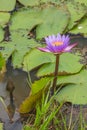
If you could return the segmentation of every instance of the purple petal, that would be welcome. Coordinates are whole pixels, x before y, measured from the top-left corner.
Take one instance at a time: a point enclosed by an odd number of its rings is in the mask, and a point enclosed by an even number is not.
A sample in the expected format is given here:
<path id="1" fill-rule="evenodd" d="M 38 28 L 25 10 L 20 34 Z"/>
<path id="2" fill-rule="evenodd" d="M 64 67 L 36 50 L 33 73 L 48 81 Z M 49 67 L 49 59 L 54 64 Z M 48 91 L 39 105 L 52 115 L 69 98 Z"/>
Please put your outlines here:
<path id="1" fill-rule="evenodd" d="M 76 43 L 73 44 L 68 46 L 62 51 L 64 52 L 68 52 L 74 47 L 78 44 Z"/>
<path id="2" fill-rule="evenodd" d="M 50 50 L 46 48 L 42 48 L 38 47 L 37 49 L 43 52 L 52 52 Z"/>

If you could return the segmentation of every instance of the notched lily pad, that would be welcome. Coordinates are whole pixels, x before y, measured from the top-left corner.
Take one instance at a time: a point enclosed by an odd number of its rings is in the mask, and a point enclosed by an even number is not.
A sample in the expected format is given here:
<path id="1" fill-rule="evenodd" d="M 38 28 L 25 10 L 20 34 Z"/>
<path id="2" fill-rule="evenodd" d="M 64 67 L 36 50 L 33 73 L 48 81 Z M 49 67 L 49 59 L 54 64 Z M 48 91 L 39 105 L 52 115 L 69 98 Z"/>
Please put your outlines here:
<path id="1" fill-rule="evenodd" d="M 61 89 L 56 97 L 56 100 L 61 101 L 59 102 L 63 101 L 68 102 L 72 102 L 74 104 L 87 104 L 87 93 L 86 95 L 87 89 L 87 70 L 83 70 L 79 73 L 74 75 L 68 76 L 63 76 L 58 78 L 58 82 L 56 83 L 61 84 L 59 83 L 64 84 L 68 84 L 63 88 Z"/>
<path id="2" fill-rule="evenodd" d="M 66 4 L 70 13 L 70 19 L 68 27 L 69 31 L 72 27 L 73 29 L 73 26 L 77 25 L 79 21 L 82 17 L 86 15 L 87 11 L 87 9 L 82 5 L 73 1 L 69 2 L 66 3 L 68 4 Z"/>
<path id="3" fill-rule="evenodd" d="M 11 23 L 10 30 L 26 29 L 27 29 L 28 32 L 37 25 L 41 23 L 42 21 L 42 19 L 40 19 L 40 10 L 38 9 L 31 9 L 27 8 L 29 9 L 23 9 L 16 12 L 12 15 L 11 19 Z"/>
<path id="4" fill-rule="evenodd" d="M 10 17 L 10 13 L 2 12 L 0 12 L 0 26 L 5 27 L 6 25 L 9 21 Z"/>
<path id="5" fill-rule="evenodd" d="M 0 11 L 11 11 L 15 8 L 16 0 L 0 0 Z"/>
<path id="6" fill-rule="evenodd" d="M 40 39 L 46 36 L 59 33 L 63 33 L 63 32 L 65 29 L 68 23 L 69 19 L 69 15 L 67 11 L 65 10 L 60 9 L 56 7 L 47 7 L 43 9 L 41 15 L 42 13 L 42 21 L 43 19 L 42 23 L 37 26 L 36 31 L 36 38 L 39 39 Z"/>
<path id="7" fill-rule="evenodd" d="M 80 56 L 69 53 L 64 53 L 66 54 L 62 54 L 60 57 L 59 71 L 59 75 L 63 75 L 67 74 L 65 75 L 69 74 L 78 73 L 81 69 L 83 66 L 83 64 L 80 64 L 79 61 L 81 57 Z M 52 75 L 53 75 L 53 74 L 55 67 L 55 59 L 53 62 L 47 63 L 42 66 L 39 70 L 37 74 L 37 76 Z"/>
<path id="8" fill-rule="evenodd" d="M 41 0 L 18 0 L 19 2 L 25 6 L 35 6 L 39 5 L 39 1 Z"/>
<path id="9" fill-rule="evenodd" d="M 70 29 L 70 33 L 75 34 L 81 34 L 87 37 L 87 16 L 81 21 L 80 22 L 76 27 L 71 30 Z"/>

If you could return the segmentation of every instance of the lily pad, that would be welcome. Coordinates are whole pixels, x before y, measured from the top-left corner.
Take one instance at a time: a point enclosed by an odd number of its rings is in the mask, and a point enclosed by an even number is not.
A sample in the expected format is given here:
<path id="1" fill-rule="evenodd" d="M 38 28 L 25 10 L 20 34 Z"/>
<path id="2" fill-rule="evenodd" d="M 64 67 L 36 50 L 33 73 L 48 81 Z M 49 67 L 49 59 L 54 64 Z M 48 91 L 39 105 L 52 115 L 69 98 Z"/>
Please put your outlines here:
<path id="1" fill-rule="evenodd" d="M 11 11 L 15 8 L 16 0 L 0 0 L 0 11 Z"/>
<path id="2" fill-rule="evenodd" d="M 83 4 L 87 6 L 87 0 L 74 0 L 77 2 L 81 4 Z"/>
<path id="3" fill-rule="evenodd" d="M 31 70 L 45 63 L 48 63 L 53 61 L 54 60 L 54 56 L 51 54 L 42 52 L 37 49 L 34 49 L 30 51 L 24 58 L 24 63 L 23 61 L 24 67 L 23 65 L 24 70 L 29 71 L 27 70 Z"/>
<path id="4" fill-rule="evenodd" d="M 59 75 L 69 74 L 78 73 L 81 69 L 83 66 L 83 64 L 80 64 L 79 61 L 81 57 L 80 56 L 69 53 L 64 53 L 66 54 L 62 54 L 60 57 L 59 70 Z M 54 61 L 43 65 L 38 71 L 37 76 L 39 76 L 50 75 L 54 73 L 55 65 L 55 59 Z"/>
<path id="5" fill-rule="evenodd" d="M 63 32 L 65 29 L 68 23 L 69 19 L 69 15 L 67 11 L 65 10 L 60 9 L 56 7 L 48 7 L 42 10 L 42 21 L 43 19 L 42 23 L 37 26 L 36 31 L 36 38 L 39 39 L 40 39 L 46 36 L 59 33 L 63 33 Z"/>
<path id="6" fill-rule="evenodd" d="M 78 3 L 74 2 L 68 2 L 67 5 L 69 11 L 71 16 L 70 19 L 68 27 L 69 30 L 74 26 L 77 24 L 78 24 L 78 22 L 85 14 L 86 16 L 87 11 L 85 7 L 82 5 Z"/>
<path id="7" fill-rule="evenodd" d="M 11 19 L 11 23 L 12 23 L 10 27 L 10 30 L 26 29 L 29 31 L 33 29 L 35 26 L 36 28 L 36 38 L 39 39 L 40 39 L 48 35 L 55 34 L 59 33 L 58 32 L 62 33 L 66 27 L 68 23 L 69 17 L 69 15 L 67 11 L 60 9 L 56 7 L 52 7 L 51 6 L 43 8 L 25 9 L 19 10 L 18 12 L 14 13 Z M 60 23 L 60 19 L 62 19 L 62 20 Z M 24 17 L 25 15 L 25 19 Z"/>
<path id="8" fill-rule="evenodd" d="M 38 44 L 35 40 L 31 39 L 29 39 L 24 35 L 22 33 L 16 32 L 11 33 L 12 37 L 11 38 L 12 41 L 8 42 L 2 42 L 0 45 L 1 49 L 2 48 L 1 52 L 3 56 L 4 56 L 7 61 L 8 59 L 12 54 L 12 61 L 14 68 L 18 68 L 22 67 L 23 59 L 27 52 L 28 53 L 31 49 L 32 48 L 39 46 L 38 45 Z"/>
<path id="9" fill-rule="evenodd" d="M 10 13 L 2 12 L 0 12 L 0 26 L 5 27 L 6 25 L 9 21 L 10 17 Z"/>
<path id="10" fill-rule="evenodd" d="M 11 23 L 10 30 L 26 29 L 27 29 L 28 32 L 37 25 L 41 23 L 42 21 L 40 17 L 40 10 L 38 9 L 31 9 L 27 8 L 29 9 L 23 9 L 16 12 L 12 15 L 11 19 Z"/>
<path id="11" fill-rule="evenodd" d="M 19 2 L 25 6 L 34 6 L 39 5 L 39 0 L 18 0 Z"/>
<path id="12" fill-rule="evenodd" d="M 67 76 L 65 76 L 59 77 L 59 79 L 57 83 L 60 84 L 60 83 L 64 84 L 68 84 L 60 90 L 56 97 L 56 100 L 60 101 L 61 103 L 61 101 L 72 102 L 74 104 L 87 104 L 87 93 L 86 95 L 87 89 L 87 70 L 82 70 L 81 72 L 75 75 Z"/>
<path id="13" fill-rule="evenodd" d="M 87 15 L 76 27 L 71 30 L 70 29 L 70 33 L 76 34 L 80 34 L 78 33 L 85 35 L 83 36 L 87 36 L 87 28 L 86 30 L 87 24 Z"/>
<path id="14" fill-rule="evenodd" d="M 56 5 L 61 3 L 61 1 L 59 0 L 40 0 L 40 3 L 48 3 L 48 2 L 56 4 Z"/>

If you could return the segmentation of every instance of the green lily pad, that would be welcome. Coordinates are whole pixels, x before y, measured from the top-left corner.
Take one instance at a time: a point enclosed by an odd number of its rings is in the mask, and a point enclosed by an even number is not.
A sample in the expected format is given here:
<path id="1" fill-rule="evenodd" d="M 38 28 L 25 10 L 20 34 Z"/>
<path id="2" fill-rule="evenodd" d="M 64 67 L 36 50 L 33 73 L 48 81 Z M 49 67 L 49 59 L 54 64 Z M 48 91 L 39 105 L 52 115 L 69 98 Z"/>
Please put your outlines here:
<path id="1" fill-rule="evenodd" d="M 0 43 L 4 38 L 4 31 L 0 26 Z"/>
<path id="2" fill-rule="evenodd" d="M 80 34 L 78 33 L 85 35 L 83 36 L 87 36 L 87 28 L 86 30 L 87 24 L 87 15 L 76 27 L 71 30 L 70 29 L 70 33 L 76 34 Z"/>
<path id="3" fill-rule="evenodd" d="M 47 77 L 45 78 L 41 78 L 40 80 L 36 81 L 33 83 L 31 88 L 32 94 L 33 95 L 37 93 L 43 89 L 44 87 L 48 85 L 51 80 L 51 78 Z"/>
<path id="4" fill-rule="evenodd" d="M 11 11 L 15 8 L 16 0 L 0 0 L 0 11 Z"/>
<path id="5" fill-rule="evenodd" d="M 5 27 L 8 22 L 9 22 L 10 17 L 10 13 L 0 12 L 0 26 Z"/>
<path id="6" fill-rule="evenodd" d="M 39 0 L 18 0 L 19 2 L 25 6 L 34 6 L 39 5 Z"/>
<path id="7" fill-rule="evenodd" d="M 81 4 L 83 4 L 87 6 L 87 0 L 74 0 L 77 2 Z"/>
<path id="8" fill-rule="evenodd" d="M 54 60 L 54 56 L 53 55 L 49 53 L 45 53 L 40 51 L 36 49 L 35 49 L 31 51 L 24 57 L 24 59 L 23 66 L 24 64 L 23 69 L 27 71 L 30 70 L 31 70 L 45 63 L 48 63 L 53 61 Z"/>
<path id="9" fill-rule="evenodd" d="M 66 10 L 63 10 L 56 7 L 48 7 L 42 10 L 42 21 L 43 19 L 42 23 L 37 26 L 36 31 L 36 38 L 39 39 L 40 39 L 46 36 L 59 33 L 63 33 L 63 32 L 65 29 L 68 23 L 69 19 L 69 15 Z"/>
<path id="10" fill-rule="evenodd" d="M 79 61 L 81 57 L 80 56 L 69 53 L 65 53 L 60 56 L 59 70 L 59 74 L 71 74 L 79 72 L 83 66 L 83 64 L 80 64 Z M 42 66 L 38 71 L 37 76 L 39 76 L 50 75 L 54 73 L 55 65 L 55 59 L 53 62 L 47 63 Z"/>
<path id="11" fill-rule="evenodd" d="M 59 0 L 40 0 L 40 3 L 48 3 L 48 2 L 56 4 L 56 5 L 61 3 L 61 1 Z"/>
<path id="12" fill-rule="evenodd" d="M 27 29 L 28 32 L 37 25 L 41 23 L 43 21 L 39 18 L 40 16 L 40 10 L 38 9 L 31 9 L 27 8 L 29 9 L 23 9 L 16 12 L 12 15 L 11 19 L 11 23 L 10 30 L 14 30 L 23 29 L 21 30 L 25 29 L 23 30 Z"/>
<path id="13" fill-rule="evenodd" d="M 74 104 L 87 104 L 87 93 L 86 95 L 87 89 L 87 70 L 82 70 L 81 72 L 75 75 L 67 76 L 62 76 L 61 78 L 61 76 L 57 79 L 59 79 L 57 83 L 60 84 L 60 83 L 64 84 L 68 84 L 60 90 L 56 97 L 56 100 L 60 101 L 61 103 L 61 101 L 72 102 Z"/>
<path id="14" fill-rule="evenodd" d="M 78 3 L 74 2 L 68 2 L 67 5 L 69 11 L 71 16 L 70 19 L 68 27 L 69 30 L 74 26 L 77 24 L 78 24 L 78 22 L 87 12 L 86 8 L 82 5 Z"/>
<path id="15" fill-rule="evenodd" d="M 60 33 L 62 33 L 66 27 L 68 23 L 69 17 L 69 13 L 68 15 L 67 11 L 60 9 L 56 7 L 50 7 L 52 6 L 44 8 L 43 9 L 39 8 L 29 9 L 30 8 L 26 9 L 23 9 L 13 14 L 12 18 L 11 19 L 11 23 L 12 23 L 10 27 L 10 30 L 26 29 L 29 31 L 33 29 L 35 26 L 36 28 L 36 38 L 39 39 L 40 39 L 48 35 Z M 62 19 L 61 23 L 60 20 L 60 19 Z M 25 19 L 24 17 L 25 15 Z"/>
<path id="16" fill-rule="evenodd" d="M 12 61 L 14 68 L 18 68 L 22 67 L 23 59 L 27 52 L 28 53 L 31 49 L 32 48 L 39 46 L 38 45 L 38 44 L 35 40 L 31 39 L 29 39 L 24 35 L 22 33 L 16 32 L 11 33 L 12 37 L 11 35 L 11 40 L 13 41 L 9 42 L 2 42 L 0 45 L 1 48 L 3 48 L 1 51 L 2 55 L 4 56 L 7 61 L 8 59 L 12 54 Z"/>

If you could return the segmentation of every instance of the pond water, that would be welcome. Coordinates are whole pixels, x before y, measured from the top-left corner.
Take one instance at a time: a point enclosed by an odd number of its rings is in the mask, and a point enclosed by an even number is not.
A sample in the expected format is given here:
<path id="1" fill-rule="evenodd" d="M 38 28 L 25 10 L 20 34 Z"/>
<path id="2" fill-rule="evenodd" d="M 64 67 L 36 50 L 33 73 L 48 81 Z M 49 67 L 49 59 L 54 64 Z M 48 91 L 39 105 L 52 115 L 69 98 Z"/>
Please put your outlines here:
<path id="1" fill-rule="evenodd" d="M 7 71 L 4 77 L 3 81 L 0 82 L 0 95 L 4 100 L 6 105 L 8 106 L 10 104 L 10 100 L 9 93 L 6 89 L 7 83 L 10 77 L 10 79 L 11 79 L 15 87 L 15 88 L 13 92 L 13 96 L 14 100 L 15 108 L 18 108 L 21 103 L 29 94 L 30 89 L 27 82 L 28 77 L 27 73 L 23 71 L 20 69 L 13 69 L 13 67 L 11 65 L 10 59 L 7 64 Z M 78 47 L 77 49 L 81 48 L 80 49 L 80 52 L 81 50 L 83 56 L 85 57 L 85 61 L 87 64 L 87 38 L 78 37 L 73 39 L 73 36 L 71 42 L 74 43 L 72 42 L 76 42 L 78 43 Z M 4 107 L 1 101 L 0 103 L 0 118 L 2 121 L 9 120 L 9 118 L 7 112 L 6 112 Z M 35 80 L 36 76 L 35 78 L 35 71 L 32 71 L 31 74 L 31 79 L 34 80 Z M 16 121 L 16 118 L 20 118 L 19 114 L 17 112 L 17 116 L 14 117 Z M 13 130 L 11 127 L 7 129 L 10 130 L 12 129 Z M 18 127 L 18 129 L 19 130 L 22 128 L 20 126 L 20 129 Z M 9 124 L 6 121 L 5 126 L 6 124 L 6 123 Z M 15 130 L 17 130 L 17 127 L 16 129 Z"/>

